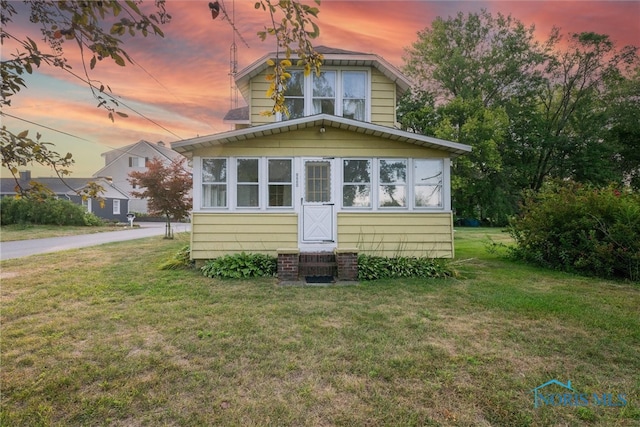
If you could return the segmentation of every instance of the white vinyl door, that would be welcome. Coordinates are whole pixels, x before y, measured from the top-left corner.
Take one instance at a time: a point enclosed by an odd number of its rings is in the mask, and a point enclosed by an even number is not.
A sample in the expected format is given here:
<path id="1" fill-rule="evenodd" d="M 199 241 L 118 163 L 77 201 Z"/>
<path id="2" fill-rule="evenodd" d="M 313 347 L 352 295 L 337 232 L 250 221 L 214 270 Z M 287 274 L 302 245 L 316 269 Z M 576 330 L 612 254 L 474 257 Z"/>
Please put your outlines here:
<path id="1" fill-rule="evenodd" d="M 333 182 L 332 159 L 304 159 L 303 163 L 304 185 L 302 189 L 302 196 L 301 219 L 302 243 L 335 243 L 334 226 L 335 209 L 333 198 Z"/>

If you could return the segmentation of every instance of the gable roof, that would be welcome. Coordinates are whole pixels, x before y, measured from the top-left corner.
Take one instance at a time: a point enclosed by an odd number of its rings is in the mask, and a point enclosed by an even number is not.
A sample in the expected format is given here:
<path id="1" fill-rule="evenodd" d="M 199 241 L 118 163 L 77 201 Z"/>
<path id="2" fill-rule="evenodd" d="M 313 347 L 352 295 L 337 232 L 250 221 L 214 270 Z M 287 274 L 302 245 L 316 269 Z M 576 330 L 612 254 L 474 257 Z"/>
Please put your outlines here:
<path id="1" fill-rule="evenodd" d="M 319 114 L 300 118 L 278 122 L 189 139 L 171 143 L 173 150 L 185 155 L 198 148 L 218 146 L 233 143 L 239 141 L 249 140 L 266 136 L 319 126 L 341 129 L 387 139 L 394 141 L 408 143 L 449 152 L 452 158 L 471 151 L 471 147 L 467 145 L 444 140 L 388 127 L 326 114 Z"/>
<path id="2" fill-rule="evenodd" d="M 399 90 L 397 95 L 400 95 L 408 90 L 412 83 L 394 66 L 376 54 L 350 51 L 324 46 L 318 46 L 314 48 L 316 52 L 322 54 L 324 58 L 322 66 L 369 66 L 377 69 L 398 86 Z M 251 79 L 267 69 L 267 59 L 274 59 L 276 55 L 275 51 L 265 55 L 238 73 L 235 80 L 237 86 L 245 100 L 249 100 L 250 96 L 250 90 L 249 83 Z M 290 57 L 294 60 L 298 59 L 298 55 L 294 54 Z M 280 52 L 281 57 L 285 56 Z"/>
<path id="3" fill-rule="evenodd" d="M 100 154 L 104 157 L 109 153 L 116 152 L 120 152 L 114 159 L 99 170 L 93 174 L 94 177 L 99 177 L 105 169 L 123 157 L 130 154 L 136 154 L 137 149 L 142 146 L 147 146 L 169 160 L 173 160 L 180 155 L 169 148 L 165 147 L 163 142 L 151 143 L 145 140 L 141 140 L 136 143 Z"/>
<path id="4" fill-rule="evenodd" d="M 249 107 L 247 106 L 232 109 L 227 112 L 223 119 L 223 123 L 250 124 L 249 115 Z"/>
<path id="5" fill-rule="evenodd" d="M 112 182 L 104 178 L 100 177 L 91 181 L 102 186 L 103 191 L 99 196 L 107 199 L 131 199 L 132 197 L 125 191 L 115 186 Z M 86 184 L 74 188 L 74 190 L 70 190 L 66 193 L 69 197 L 75 195 L 86 187 L 88 183 L 84 183 Z"/>

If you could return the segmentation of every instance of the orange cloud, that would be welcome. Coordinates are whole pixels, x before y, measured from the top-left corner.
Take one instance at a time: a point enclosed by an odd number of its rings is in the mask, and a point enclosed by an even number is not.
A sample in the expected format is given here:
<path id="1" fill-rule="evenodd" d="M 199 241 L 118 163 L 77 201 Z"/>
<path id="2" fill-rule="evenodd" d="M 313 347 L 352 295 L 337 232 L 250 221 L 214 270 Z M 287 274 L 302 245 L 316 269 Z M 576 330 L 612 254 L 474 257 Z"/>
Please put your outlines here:
<path id="1" fill-rule="evenodd" d="M 231 69 L 230 49 L 235 37 L 239 71 L 275 48 L 273 39 L 262 43 L 256 35 L 270 20 L 268 13 L 254 10 L 254 1 L 237 0 L 235 14 L 228 10 L 238 34 L 222 14 L 212 21 L 207 0 L 187 1 L 170 0 L 167 6 L 174 19 L 163 28 L 165 38 L 138 36 L 126 39 L 124 46 L 136 63 L 121 67 L 108 60 L 101 61 L 91 73 L 91 78 L 109 85 L 119 101 L 131 106 L 146 118 L 122 108 L 131 117 L 111 123 L 103 110 L 99 110 L 85 85 L 69 74 L 43 67 L 36 72 L 40 78 L 47 76 L 47 87 L 37 85 L 38 78 L 27 80 L 31 86 L 16 97 L 9 113 L 90 140 L 82 141 L 40 128 L 34 127 L 65 149 L 81 148 L 77 171 L 89 174 L 102 166 L 99 152 L 133 143 L 141 139 L 170 141 L 202 135 L 229 130 L 221 120 L 231 105 L 229 73 Z M 562 28 L 563 33 L 589 31 L 609 34 L 620 46 L 640 41 L 640 2 L 598 1 L 353 1 L 323 0 L 320 7 L 320 37 L 314 44 L 378 54 L 401 69 L 404 50 L 417 40 L 417 32 L 428 27 L 438 15 L 445 19 L 458 13 L 479 12 L 483 7 L 492 13 L 510 14 L 527 25 L 535 24 L 537 38 L 545 39 L 554 25 Z M 28 35 L 36 40 L 40 40 L 39 31 L 23 19 L 10 24 L 9 30 L 18 36 Z M 75 73 L 83 74 L 80 53 L 69 43 L 66 53 Z M 8 41 L 2 48 L 3 61 L 12 50 Z M 21 128 L 26 124 L 6 119 L 5 123 Z M 235 3 L 231 0 L 223 2 L 229 9 Z"/>

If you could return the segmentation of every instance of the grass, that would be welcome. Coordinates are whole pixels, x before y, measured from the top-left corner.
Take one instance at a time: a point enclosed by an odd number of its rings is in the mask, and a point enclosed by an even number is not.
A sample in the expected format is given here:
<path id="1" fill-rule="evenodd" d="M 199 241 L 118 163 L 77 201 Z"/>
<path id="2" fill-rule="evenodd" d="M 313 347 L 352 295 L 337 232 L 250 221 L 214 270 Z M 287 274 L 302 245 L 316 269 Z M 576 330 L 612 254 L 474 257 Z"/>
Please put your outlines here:
<path id="1" fill-rule="evenodd" d="M 156 267 L 183 246 L 188 238 L 182 234 L 171 242 L 158 237 L 2 262 L 2 426 L 96 425 L 161 425 L 198 426 L 202 425 L 533 426 L 561 425 L 632 426 L 640 424 L 640 290 L 637 285 L 573 276 L 510 262 L 484 250 L 487 240 L 509 240 L 500 230 L 464 229 L 456 232 L 458 280 L 388 280 L 344 287 L 278 287 L 275 280 L 221 281 L 201 277 L 197 271 L 160 271 Z M 532 389 L 554 378 L 571 384 L 579 393 L 626 394 L 626 407 L 534 407 Z"/>
<path id="2" fill-rule="evenodd" d="M 13 225 L 8 225 L 0 227 L 0 242 L 17 241 L 22 240 L 69 236 L 104 232 L 108 232 L 121 230 L 124 228 L 111 225 L 107 226 L 67 226 L 45 225 L 24 225 L 17 224 Z"/>

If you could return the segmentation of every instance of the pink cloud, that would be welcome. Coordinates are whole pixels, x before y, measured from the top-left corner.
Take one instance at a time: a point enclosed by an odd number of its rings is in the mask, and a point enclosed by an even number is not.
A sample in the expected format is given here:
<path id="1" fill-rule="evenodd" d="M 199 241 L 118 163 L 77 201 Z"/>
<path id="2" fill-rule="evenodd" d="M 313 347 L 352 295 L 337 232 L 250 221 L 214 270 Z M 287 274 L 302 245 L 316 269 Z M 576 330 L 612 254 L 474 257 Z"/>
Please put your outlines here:
<path id="1" fill-rule="evenodd" d="M 139 36 L 126 39 L 125 48 L 137 63 L 120 67 L 107 60 L 101 61 L 90 76 L 109 85 L 119 99 L 181 137 L 186 138 L 229 130 L 221 119 L 230 107 L 229 92 L 230 48 L 234 38 L 231 24 L 220 15 L 215 21 L 211 19 L 207 0 L 173 1 L 167 3 L 174 20 L 163 28 L 165 38 Z M 403 65 L 404 49 L 417 40 L 417 32 L 428 27 L 437 16 L 453 16 L 460 11 L 465 14 L 486 8 L 490 13 L 510 14 L 527 25 L 535 24 L 537 38 L 545 39 L 554 25 L 561 27 L 563 33 L 589 31 L 608 34 L 620 45 L 637 43 L 640 38 L 640 2 L 590 1 L 349 1 L 324 0 L 320 7 L 320 37 L 314 44 L 378 54 L 399 68 Z M 172 141 L 178 138 L 129 110 L 129 119 L 118 119 L 114 125 L 106 118 L 104 110 L 98 110 L 85 85 L 70 75 L 42 67 L 37 73 L 55 78 L 56 83 L 35 93 L 27 89 L 16 98 L 13 113 L 67 132 L 83 136 L 101 146 L 108 147 L 128 145 L 141 139 Z M 268 14 L 254 9 L 254 1 L 238 0 L 235 4 L 235 26 L 242 36 L 235 35 L 239 71 L 275 48 L 273 40 L 261 43 L 256 34 L 269 20 Z M 8 28 L 18 36 L 29 35 L 36 40 L 40 38 L 38 30 L 28 23 L 17 20 Z M 67 55 L 76 72 L 82 73 L 79 52 L 70 45 Z M 3 60 L 10 51 L 10 44 L 4 44 L 2 54 Z M 234 1 L 227 0 L 223 3 L 230 8 Z"/>

